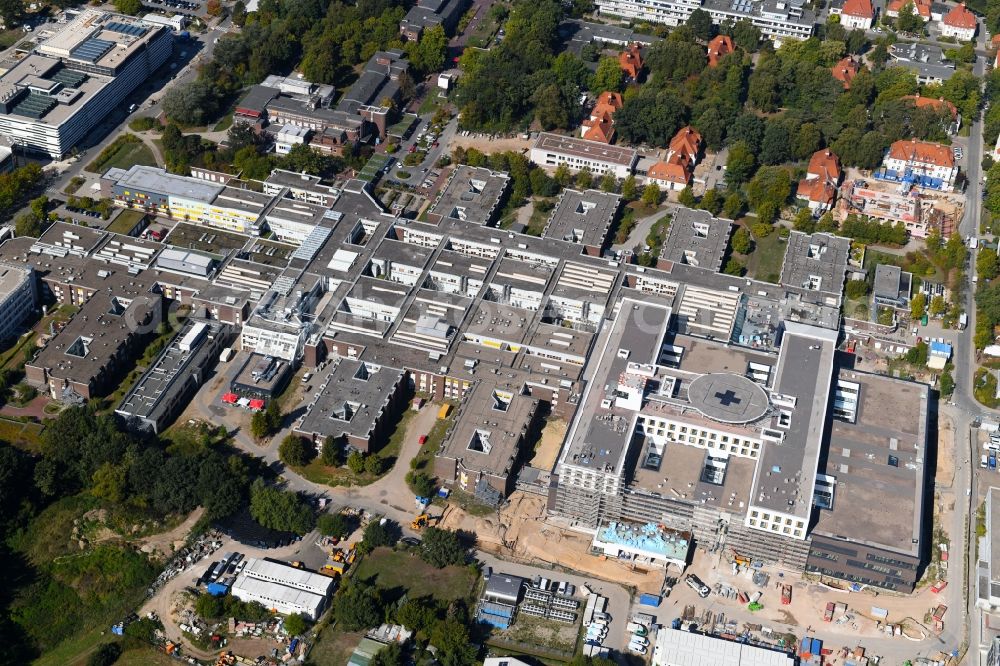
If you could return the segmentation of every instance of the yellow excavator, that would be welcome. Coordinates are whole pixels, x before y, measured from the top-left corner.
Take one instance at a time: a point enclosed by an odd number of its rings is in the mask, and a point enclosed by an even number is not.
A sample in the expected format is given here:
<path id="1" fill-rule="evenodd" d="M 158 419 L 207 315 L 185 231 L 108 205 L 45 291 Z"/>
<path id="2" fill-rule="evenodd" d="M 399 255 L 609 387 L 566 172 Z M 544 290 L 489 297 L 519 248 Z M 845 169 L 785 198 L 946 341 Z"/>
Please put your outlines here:
<path id="1" fill-rule="evenodd" d="M 423 513 L 415 517 L 415 519 L 411 522 L 411 529 L 415 530 L 419 530 L 428 525 L 429 523 L 429 514 Z"/>

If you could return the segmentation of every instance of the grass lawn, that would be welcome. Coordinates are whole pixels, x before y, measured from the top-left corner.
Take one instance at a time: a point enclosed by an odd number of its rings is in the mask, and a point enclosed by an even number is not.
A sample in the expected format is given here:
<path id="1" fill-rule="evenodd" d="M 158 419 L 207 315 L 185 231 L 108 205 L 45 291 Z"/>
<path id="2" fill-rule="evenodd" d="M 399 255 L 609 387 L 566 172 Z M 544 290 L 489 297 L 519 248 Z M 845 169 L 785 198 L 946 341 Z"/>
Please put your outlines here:
<path id="1" fill-rule="evenodd" d="M 0 30 L 0 50 L 6 49 L 12 46 L 25 33 L 19 28 L 8 30 Z"/>
<path id="2" fill-rule="evenodd" d="M 134 210 L 123 210 L 106 229 L 108 231 L 127 235 L 146 215 L 140 211 Z"/>
<path id="3" fill-rule="evenodd" d="M 156 161 L 152 152 L 143 142 L 136 143 L 121 143 L 112 155 L 101 163 L 99 158 L 88 164 L 85 170 L 92 173 L 102 173 L 112 167 L 127 169 L 134 165 L 159 166 Z"/>
<path id="4" fill-rule="evenodd" d="M 438 108 L 447 103 L 447 98 L 443 98 L 439 97 L 439 90 L 435 87 L 428 91 L 418 110 L 418 114 L 422 116 L 426 114 L 436 112 Z"/>
<path id="5" fill-rule="evenodd" d="M 346 467 L 332 467 L 324 465 L 320 459 L 316 458 L 306 466 L 292 467 L 296 472 L 311 482 L 333 487 L 342 486 L 359 486 L 368 485 L 378 478 L 365 472 L 356 474 Z"/>
<path id="6" fill-rule="evenodd" d="M 148 648 L 140 648 L 127 651 L 115 662 L 115 666 L 173 666 L 178 662 L 164 653 L 150 647 Z"/>
<path id="7" fill-rule="evenodd" d="M 0 418 L 0 440 L 6 441 L 16 445 L 20 445 L 30 450 L 37 451 L 40 444 L 40 436 L 44 426 L 38 423 L 24 423 L 4 418 Z"/>
<path id="8" fill-rule="evenodd" d="M 320 635 L 319 639 L 314 646 L 309 655 L 309 663 L 318 666 L 342 666 L 348 662 L 353 651 L 364 636 L 363 632 L 347 632 L 336 630 L 328 626 Z"/>
<path id="9" fill-rule="evenodd" d="M 446 435 L 449 428 L 453 422 L 456 411 L 452 409 L 448 417 L 444 419 L 437 419 L 427 435 L 427 442 L 421 447 L 411 463 L 411 468 L 417 471 L 425 471 L 433 459 L 435 453 L 440 447 Z M 429 473 L 433 476 L 433 471 L 429 469 Z M 436 408 L 439 403 L 435 403 Z"/>
<path id="10" fill-rule="evenodd" d="M 748 276 L 765 282 L 778 283 L 787 244 L 776 231 L 763 238 L 754 240 L 755 245 L 749 257 L 747 268 Z"/>
<path id="11" fill-rule="evenodd" d="M 435 568 L 424 562 L 412 551 L 398 551 L 387 548 L 378 548 L 364 558 L 354 573 L 354 580 L 359 581 L 372 581 L 378 587 L 384 590 L 405 590 L 410 597 L 432 596 L 439 601 L 446 603 L 469 596 L 478 578 L 477 574 L 471 568 L 463 566 L 448 566 L 441 569 Z"/>
<path id="12" fill-rule="evenodd" d="M 214 131 L 226 131 L 232 126 L 233 122 L 233 113 L 229 111 L 214 127 Z"/>

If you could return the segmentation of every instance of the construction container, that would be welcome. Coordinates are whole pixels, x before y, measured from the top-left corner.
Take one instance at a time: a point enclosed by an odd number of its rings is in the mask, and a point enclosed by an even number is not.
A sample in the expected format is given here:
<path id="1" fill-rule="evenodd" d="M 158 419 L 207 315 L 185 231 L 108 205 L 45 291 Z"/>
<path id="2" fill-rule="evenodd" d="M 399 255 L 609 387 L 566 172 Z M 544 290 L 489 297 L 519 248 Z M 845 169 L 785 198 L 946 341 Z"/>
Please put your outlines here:
<path id="1" fill-rule="evenodd" d="M 639 602 L 641 605 L 654 607 L 658 607 L 663 599 L 658 595 L 643 593 L 640 597 Z"/>

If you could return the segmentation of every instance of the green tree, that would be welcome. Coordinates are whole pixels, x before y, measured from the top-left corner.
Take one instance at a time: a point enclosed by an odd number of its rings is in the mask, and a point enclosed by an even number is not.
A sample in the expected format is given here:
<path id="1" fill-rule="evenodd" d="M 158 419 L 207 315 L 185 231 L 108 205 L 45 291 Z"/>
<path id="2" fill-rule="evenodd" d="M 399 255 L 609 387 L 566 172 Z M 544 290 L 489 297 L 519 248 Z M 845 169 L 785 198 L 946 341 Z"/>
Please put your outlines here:
<path id="1" fill-rule="evenodd" d="M 251 487 L 250 500 L 250 512 L 255 521 L 265 527 L 281 531 L 290 531 L 300 535 L 309 532 L 315 525 L 315 517 L 309 504 L 296 493 L 268 486 L 261 479 L 257 479 Z"/>
<path id="2" fill-rule="evenodd" d="M 707 190 L 698 204 L 698 208 L 708 211 L 713 215 L 717 215 L 721 212 L 723 205 L 723 201 L 717 189 L 713 188 Z"/>
<path id="3" fill-rule="evenodd" d="M 364 468 L 366 472 L 372 475 L 377 476 L 383 473 L 384 469 L 384 461 L 380 456 L 372 454 L 366 457 L 364 464 Z"/>
<path id="4" fill-rule="evenodd" d="M 735 23 L 731 32 L 732 37 L 735 45 L 740 48 L 751 53 L 756 51 L 761 41 L 761 31 L 752 22 L 747 19 L 741 19 Z"/>
<path id="5" fill-rule="evenodd" d="M 408 598 L 396 611 L 396 621 L 409 629 L 417 631 L 425 631 L 431 627 L 437 617 L 431 597 Z"/>
<path id="6" fill-rule="evenodd" d="M 926 296 L 923 292 L 919 292 L 911 298 L 910 305 L 910 309 L 911 317 L 915 320 L 920 318 L 923 316 L 926 309 Z"/>
<path id="7" fill-rule="evenodd" d="M 730 258 L 727 262 L 723 270 L 726 275 L 742 276 L 745 270 L 745 264 L 734 258 Z"/>
<path id="8" fill-rule="evenodd" d="M 772 166 L 765 166 L 758 170 L 746 188 L 748 200 L 751 207 L 760 212 L 762 206 L 770 205 L 779 210 L 784 206 L 791 194 L 791 179 L 789 171 L 785 168 Z"/>
<path id="9" fill-rule="evenodd" d="M 612 172 L 608 171 L 600 178 L 600 188 L 603 192 L 612 193 L 617 189 L 617 180 Z"/>
<path id="10" fill-rule="evenodd" d="M 745 255 L 750 253 L 752 246 L 752 240 L 750 234 L 745 226 L 739 226 L 731 239 L 731 247 L 734 252 Z"/>
<path id="11" fill-rule="evenodd" d="M 141 0 L 114 0 L 114 5 L 117 11 L 123 14 L 136 15 L 142 11 L 142 5 Z"/>
<path id="12" fill-rule="evenodd" d="M 617 58 L 609 57 L 602 57 L 598 63 L 597 68 L 594 74 L 591 89 L 596 93 L 608 91 L 618 92 L 622 89 L 624 81 L 624 77 Z"/>
<path id="13" fill-rule="evenodd" d="M 955 384 L 954 378 L 950 372 L 944 372 L 939 379 L 939 384 L 940 394 L 944 397 L 948 397 L 954 392 Z"/>
<path id="14" fill-rule="evenodd" d="M 400 529 L 398 525 L 392 521 L 385 519 L 380 520 L 372 520 L 366 527 L 363 534 L 362 542 L 369 551 L 378 547 L 391 547 L 398 541 Z"/>
<path id="15" fill-rule="evenodd" d="M 282 441 L 279 447 L 279 457 L 285 464 L 295 466 L 301 466 L 307 464 L 313 457 L 315 450 L 311 443 L 307 443 L 303 438 L 289 433 Z"/>
<path id="16" fill-rule="evenodd" d="M 928 309 L 930 315 L 936 317 L 944 314 L 947 310 L 947 303 L 939 293 L 931 299 Z"/>
<path id="17" fill-rule="evenodd" d="M 730 220 L 734 220 L 741 216 L 745 207 L 745 203 L 739 192 L 731 192 L 725 199 L 722 211 L 722 216 Z"/>
<path id="18" fill-rule="evenodd" d="M 321 453 L 321 460 L 325 466 L 337 466 L 341 464 L 343 453 L 343 443 L 341 439 L 331 436 L 327 436 L 324 440 Z"/>
<path id="19" fill-rule="evenodd" d="M 250 429 L 252 436 L 256 439 L 262 439 L 268 436 L 269 430 L 267 418 L 264 412 L 258 411 L 252 415 L 250 423 Z"/>
<path id="20" fill-rule="evenodd" d="M 846 281 L 845 292 L 847 297 L 852 300 L 858 300 L 866 298 L 869 292 L 869 288 L 868 283 L 864 280 L 859 280 L 854 279 Z"/>
<path id="21" fill-rule="evenodd" d="M 644 188 L 642 195 L 642 203 L 649 207 L 655 207 L 659 205 L 661 198 L 661 191 L 657 184 L 651 183 Z"/>
<path id="22" fill-rule="evenodd" d="M 438 25 L 424 30 L 420 39 L 417 43 L 410 42 L 409 52 L 411 63 L 418 71 L 425 74 L 441 70 L 445 64 L 448 39 L 442 26 Z"/>
<path id="23" fill-rule="evenodd" d="M 323 513 L 317 520 L 317 529 L 324 535 L 342 539 L 347 537 L 353 531 L 354 526 L 350 520 L 344 514 L 336 513 L 337 514 Z"/>
<path id="24" fill-rule="evenodd" d="M 737 188 L 747 181 L 751 176 L 756 166 L 756 159 L 754 154 L 745 142 L 741 141 L 731 145 L 727 160 L 725 179 L 728 186 L 733 189 Z"/>
<path id="25" fill-rule="evenodd" d="M 334 598 L 334 616 L 339 625 L 346 631 L 355 631 L 378 626 L 384 619 L 384 613 L 377 589 L 373 586 L 364 586 L 351 582 L 346 584 Z"/>
<path id="26" fill-rule="evenodd" d="M 10 29 L 17 25 L 24 11 L 24 3 L 20 0 L 0 0 L 0 18 L 7 29 Z"/>
<path id="27" fill-rule="evenodd" d="M 577 172 L 575 179 L 575 184 L 578 189 L 589 189 L 593 183 L 593 174 L 589 169 L 584 168 Z"/>
<path id="28" fill-rule="evenodd" d="M 39 237 L 43 231 L 42 226 L 42 218 L 30 210 L 21 213 L 15 219 L 15 235 L 20 237 L 24 236 Z"/>
<path id="29" fill-rule="evenodd" d="M 284 627 L 290 636 L 299 636 L 304 635 L 309 625 L 308 621 L 304 615 L 300 613 L 296 613 L 287 616 L 284 621 Z"/>
<path id="30" fill-rule="evenodd" d="M 224 598 L 204 593 L 198 595 L 195 601 L 195 611 L 198 616 L 204 619 L 209 620 L 220 618 L 225 612 Z"/>
<path id="31" fill-rule="evenodd" d="M 365 463 L 365 457 L 360 451 L 352 451 L 347 458 L 347 465 L 350 470 L 356 474 L 360 473 L 364 471 Z"/>
<path id="32" fill-rule="evenodd" d="M 437 568 L 442 568 L 448 565 L 456 565 L 465 563 L 467 550 L 457 532 L 435 527 L 428 527 L 423 535 L 421 546 L 420 557 L 429 564 Z"/>
<path id="33" fill-rule="evenodd" d="M 699 8 L 694 10 L 688 18 L 686 24 L 691 30 L 695 37 L 700 40 L 707 41 L 712 38 L 714 29 L 710 14 L 706 11 Z"/>
<path id="34" fill-rule="evenodd" d="M 909 33 L 922 34 L 924 30 L 924 21 L 916 12 L 913 2 L 908 2 L 899 10 L 896 22 L 898 30 Z"/>
<path id="35" fill-rule="evenodd" d="M 979 280 L 985 281 L 989 281 L 997 277 L 1000 266 L 996 252 L 984 248 L 978 252 L 976 260 L 976 272 Z"/>
<path id="36" fill-rule="evenodd" d="M 633 201 L 637 199 L 639 195 L 637 182 L 633 174 L 629 174 L 622 183 L 621 192 L 623 198 L 627 201 Z"/>
<path id="37" fill-rule="evenodd" d="M 695 208 L 697 201 L 690 186 L 686 186 L 678 195 L 678 202 L 684 206 L 691 208 Z"/>

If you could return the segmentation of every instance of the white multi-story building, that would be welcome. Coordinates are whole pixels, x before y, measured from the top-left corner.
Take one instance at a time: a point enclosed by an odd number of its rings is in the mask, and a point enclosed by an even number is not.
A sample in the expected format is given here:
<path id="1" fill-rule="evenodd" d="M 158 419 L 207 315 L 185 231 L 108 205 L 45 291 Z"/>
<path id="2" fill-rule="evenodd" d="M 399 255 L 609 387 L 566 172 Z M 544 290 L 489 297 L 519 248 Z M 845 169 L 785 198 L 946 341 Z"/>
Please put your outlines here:
<path id="1" fill-rule="evenodd" d="M 43 28 L 37 33 L 39 40 L 33 51 L 0 76 L 0 134 L 28 149 L 58 158 L 66 154 L 108 114 L 115 109 L 161 65 L 165 62 L 172 52 L 172 37 L 169 30 L 131 17 L 87 8 L 69 22 L 53 30 Z"/>
<path id="2" fill-rule="evenodd" d="M 845 0 L 841 6 L 831 6 L 830 11 L 831 15 L 839 15 L 841 25 L 848 30 L 858 29 L 863 30 L 867 30 L 871 29 L 875 15 L 875 11 L 870 0 Z"/>
<path id="3" fill-rule="evenodd" d="M 774 40 L 793 39 L 800 40 L 807 39 L 812 35 L 815 22 L 815 14 L 805 8 L 803 0 L 667 0 L 596 0 L 599 13 L 676 26 L 685 23 L 695 9 L 701 9 L 709 13 L 714 24 L 720 25 L 728 21 L 748 20 L 761 30 L 763 35 Z"/>
<path id="4" fill-rule="evenodd" d="M 587 169 L 595 174 L 609 173 L 622 180 L 632 174 L 638 158 L 636 150 L 624 147 L 610 145 L 600 142 L 549 133 L 541 133 L 531 150 L 531 161 L 543 167 L 553 168 L 564 163 L 573 171 Z"/>
<path id="5" fill-rule="evenodd" d="M 960 41 L 969 41 L 974 39 L 977 28 L 977 20 L 975 15 L 967 9 L 965 3 L 961 2 L 939 20 L 939 25 L 942 36 L 949 37 L 953 37 Z"/>
<path id="6" fill-rule="evenodd" d="M 918 186 L 934 189 L 953 189 L 959 170 L 952 151 L 948 146 L 935 143 L 913 140 L 900 140 L 892 144 L 883 162 L 883 171 L 875 176 L 880 179 L 900 181 L 911 180 Z"/>
<path id="7" fill-rule="evenodd" d="M 124 207 L 141 209 L 149 213 L 246 234 L 259 235 L 263 229 L 265 214 L 278 199 L 274 196 L 239 187 L 214 183 L 201 179 L 171 174 L 162 169 L 137 165 L 125 170 L 118 168 L 109 169 L 101 178 L 102 194 L 112 199 L 115 204 Z"/>
<path id="8" fill-rule="evenodd" d="M 0 261 L 0 341 L 16 336 L 20 327 L 36 306 L 37 298 L 36 278 L 33 267 L 24 264 L 20 265 Z"/>
<path id="9" fill-rule="evenodd" d="M 318 618 L 325 605 L 326 599 L 333 587 L 334 582 L 332 578 L 279 563 L 260 559 L 251 558 L 232 586 L 231 591 L 232 595 L 244 601 L 255 601 L 282 614 L 291 614 L 300 613 L 312 619 Z"/>

